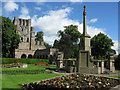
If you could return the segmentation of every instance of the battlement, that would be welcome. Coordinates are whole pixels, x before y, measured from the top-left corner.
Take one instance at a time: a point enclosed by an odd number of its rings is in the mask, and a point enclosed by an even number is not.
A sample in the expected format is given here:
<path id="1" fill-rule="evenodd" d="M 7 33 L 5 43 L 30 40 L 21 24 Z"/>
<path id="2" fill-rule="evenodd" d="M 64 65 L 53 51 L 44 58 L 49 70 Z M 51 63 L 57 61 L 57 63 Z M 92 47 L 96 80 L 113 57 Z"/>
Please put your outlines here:
<path id="1" fill-rule="evenodd" d="M 25 26 L 31 26 L 31 19 L 23 19 L 16 17 L 14 17 L 14 21 L 12 22 L 16 25 Z"/>

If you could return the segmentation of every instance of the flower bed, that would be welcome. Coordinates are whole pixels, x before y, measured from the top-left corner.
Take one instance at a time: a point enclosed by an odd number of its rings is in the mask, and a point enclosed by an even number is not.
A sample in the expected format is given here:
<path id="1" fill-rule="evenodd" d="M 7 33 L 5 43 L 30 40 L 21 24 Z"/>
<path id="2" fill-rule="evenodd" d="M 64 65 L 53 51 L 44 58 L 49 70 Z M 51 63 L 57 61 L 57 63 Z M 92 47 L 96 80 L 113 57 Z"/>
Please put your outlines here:
<path id="1" fill-rule="evenodd" d="M 48 66 L 50 65 L 44 62 L 40 62 L 34 65 L 46 66 Z"/>
<path id="2" fill-rule="evenodd" d="M 62 89 L 60 88 L 65 89 L 74 89 L 87 90 L 89 87 L 89 90 L 99 90 L 103 89 L 106 90 L 110 89 L 110 88 L 115 86 L 119 84 L 120 82 L 119 80 L 105 77 L 100 77 L 88 75 L 82 74 L 83 75 L 79 74 L 70 74 L 72 75 L 68 75 L 55 78 L 46 80 L 44 80 L 37 82 L 33 82 L 28 84 L 24 84 L 23 83 L 22 88 L 29 90 L 37 90 L 42 88 L 46 89 L 44 88 L 53 88 Z"/>
<path id="3" fill-rule="evenodd" d="M 0 65 L 0 67 L 5 68 L 26 68 L 27 66 L 27 64 L 19 63 L 12 63 L 10 64 L 6 64 Z"/>

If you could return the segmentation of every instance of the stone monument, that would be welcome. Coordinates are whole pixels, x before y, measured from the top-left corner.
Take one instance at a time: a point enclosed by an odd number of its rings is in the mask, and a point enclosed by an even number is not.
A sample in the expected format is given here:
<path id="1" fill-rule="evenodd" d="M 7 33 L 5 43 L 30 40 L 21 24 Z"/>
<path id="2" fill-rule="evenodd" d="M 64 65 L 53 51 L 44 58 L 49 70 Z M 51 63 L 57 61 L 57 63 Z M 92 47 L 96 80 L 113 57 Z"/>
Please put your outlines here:
<path id="1" fill-rule="evenodd" d="M 91 73 L 92 68 L 93 70 L 92 66 L 93 66 L 91 61 L 90 60 L 91 51 L 90 40 L 91 37 L 90 36 L 87 32 L 86 16 L 86 6 L 84 6 L 83 17 L 83 34 L 81 36 L 80 41 L 80 45 L 79 54 L 77 62 L 77 72 L 84 73 Z"/>

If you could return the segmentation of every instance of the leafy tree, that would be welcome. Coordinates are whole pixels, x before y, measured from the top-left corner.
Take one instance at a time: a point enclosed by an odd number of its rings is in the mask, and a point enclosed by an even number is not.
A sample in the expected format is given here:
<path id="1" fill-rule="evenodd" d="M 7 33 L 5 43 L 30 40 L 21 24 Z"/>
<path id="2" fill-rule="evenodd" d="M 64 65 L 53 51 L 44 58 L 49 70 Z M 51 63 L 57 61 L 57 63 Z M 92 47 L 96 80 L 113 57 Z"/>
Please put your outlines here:
<path id="1" fill-rule="evenodd" d="M 53 46 L 53 48 L 59 48 L 59 40 L 55 40 Z"/>
<path id="2" fill-rule="evenodd" d="M 115 68 L 120 70 L 120 53 L 115 59 Z"/>
<path id="3" fill-rule="evenodd" d="M 16 33 L 16 27 L 9 18 L 3 17 L 2 18 L 2 24 L 1 22 L 2 26 L 2 57 L 14 57 L 14 53 L 16 48 L 18 48 L 20 40 L 20 36 Z"/>
<path id="4" fill-rule="evenodd" d="M 43 33 L 44 32 L 41 31 L 37 32 L 37 33 L 35 37 L 35 40 L 40 41 L 44 41 L 43 38 Z"/>
<path id="5" fill-rule="evenodd" d="M 100 34 L 94 36 L 91 40 L 91 50 L 93 57 L 94 55 L 96 59 L 105 58 L 108 53 L 113 52 L 112 48 L 111 50 L 111 45 L 112 47 L 114 43 L 113 43 L 111 38 L 110 38 L 106 35 L 102 33 L 98 33 Z"/>
<path id="6" fill-rule="evenodd" d="M 78 30 L 78 27 L 75 25 L 70 25 L 68 26 L 64 26 L 65 30 L 64 28 L 64 31 L 60 31 L 62 30 L 58 31 L 58 34 L 60 38 L 60 40 L 55 40 L 54 43 L 53 47 L 57 48 L 61 51 L 64 52 L 64 58 L 76 57 L 74 56 L 76 52 L 75 48 L 72 47 L 76 44 L 77 44 L 78 40 L 78 38 L 79 38 L 81 34 Z"/>
<path id="7" fill-rule="evenodd" d="M 45 42 L 44 43 L 44 44 L 47 49 L 52 48 L 52 46 Z"/>

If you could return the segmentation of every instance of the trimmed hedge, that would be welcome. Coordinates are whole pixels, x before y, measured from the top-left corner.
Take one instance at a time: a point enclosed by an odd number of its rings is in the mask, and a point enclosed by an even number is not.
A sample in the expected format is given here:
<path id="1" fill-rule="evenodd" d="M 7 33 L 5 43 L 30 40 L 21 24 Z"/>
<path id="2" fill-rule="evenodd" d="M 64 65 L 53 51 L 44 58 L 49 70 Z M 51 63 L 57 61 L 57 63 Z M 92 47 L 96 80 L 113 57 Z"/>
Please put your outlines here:
<path id="1" fill-rule="evenodd" d="M 1 74 L 16 75 L 15 74 L 17 75 L 18 74 L 39 74 L 43 73 L 41 74 L 46 73 L 53 73 L 51 71 L 39 70 L 10 70 L 12 71 L 5 70 L 7 71 L 2 71 L 2 73 L 0 73 Z"/>
<path id="2" fill-rule="evenodd" d="M 31 59 L 17 58 L 2 58 L 2 64 L 7 64 L 20 62 L 19 63 L 33 64 L 35 64 L 41 62 L 49 63 L 49 60 L 47 59 Z"/>

